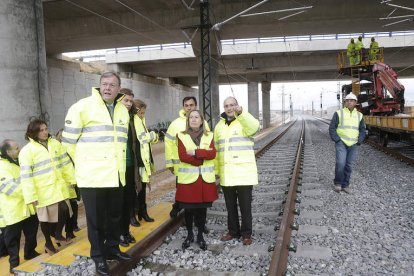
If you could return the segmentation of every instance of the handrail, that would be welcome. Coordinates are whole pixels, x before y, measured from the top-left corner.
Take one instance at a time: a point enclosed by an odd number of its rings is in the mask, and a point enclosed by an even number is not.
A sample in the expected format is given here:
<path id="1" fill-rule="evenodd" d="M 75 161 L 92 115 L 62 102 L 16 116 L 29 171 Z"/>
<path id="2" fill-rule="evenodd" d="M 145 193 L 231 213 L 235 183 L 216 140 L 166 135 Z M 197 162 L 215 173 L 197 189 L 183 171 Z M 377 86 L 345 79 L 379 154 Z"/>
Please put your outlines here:
<path id="1" fill-rule="evenodd" d="M 330 40 L 338 40 L 354 38 L 360 36 L 364 38 L 375 37 L 390 37 L 414 35 L 414 30 L 409 31 L 378 32 L 361 33 L 339 34 L 307 35 L 288 36 L 272 37 L 246 38 L 244 39 L 233 39 L 221 40 L 221 45 L 232 45 L 260 43 L 271 43 L 278 42 L 282 43 L 296 41 L 307 41 Z M 191 42 L 181 42 L 179 43 L 158 44 L 116 48 L 107 49 L 105 54 L 91 54 L 97 51 L 95 50 L 87 51 L 83 51 L 84 55 L 82 54 L 73 58 L 78 59 L 93 58 L 96 60 L 101 60 L 105 59 L 105 55 L 108 54 L 115 54 L 127 52 L 138 52 L 171 49 L 185 49 L 191 47 Z"/>

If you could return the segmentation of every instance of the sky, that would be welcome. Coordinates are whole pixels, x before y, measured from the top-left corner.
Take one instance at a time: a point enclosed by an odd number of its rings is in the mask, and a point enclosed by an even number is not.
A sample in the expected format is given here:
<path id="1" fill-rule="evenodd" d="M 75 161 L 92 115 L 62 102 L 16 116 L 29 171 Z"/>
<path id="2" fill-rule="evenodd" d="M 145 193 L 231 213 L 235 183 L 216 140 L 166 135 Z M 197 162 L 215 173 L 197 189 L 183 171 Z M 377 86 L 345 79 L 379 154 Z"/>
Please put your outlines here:
<path id="1" fill-rule="evenodd" d="M 271 110 L 282 110 L 282 92 L 284 89 L 285 97 L 285 109 L 289 109 L 289 93 L 292 97 L 293 108 L 298 109 L 311 110 L 313 101 L 315 110 L 320 110 L 320 95 L 322 90 L 322 103 L 323 109 L 330 107 L 338 107 L 337 93 L 338 89 L 338 82 L 341 86 L 345 84 L 350 84 L 350 81 L 326 81 L 322 82 L 298 82 L 272 83 L 270 95 L 270 106 Z M 220 110 L 223 111 L 222 102 L 229 96 L 235 96 L 241 106 L 248 107 L 247 92 L 247 84 L 237 84 L 235 85 L 220 85 Z M 405 97 L 407 106 L 414 106 L 414 79 L 412 78 L 398 79 L 405 87 Z M 259 82 L 259 107 L 261 111 L 261 87 Z"/>

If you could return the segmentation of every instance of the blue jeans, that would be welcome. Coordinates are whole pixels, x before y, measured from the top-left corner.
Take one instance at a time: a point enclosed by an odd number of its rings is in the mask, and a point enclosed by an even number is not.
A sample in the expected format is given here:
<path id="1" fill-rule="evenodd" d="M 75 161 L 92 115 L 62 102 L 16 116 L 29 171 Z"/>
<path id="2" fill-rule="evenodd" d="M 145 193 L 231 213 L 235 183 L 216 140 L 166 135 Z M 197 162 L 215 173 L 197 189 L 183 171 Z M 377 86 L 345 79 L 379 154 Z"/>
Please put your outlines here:
<path id="1" fill-rule="evenodd" d="M 337 185 L 341 185 L 342 188 L 345 188 L 349 186 L 350 177 L 352 172 L 352 164 L 357 155 L 357 149 L 358 145 L 354 144 L 354 145 L 349 147 L 345 145 L 342 141 L 335 143 L 336 153 L 335 175 L 334 184 Z"/>

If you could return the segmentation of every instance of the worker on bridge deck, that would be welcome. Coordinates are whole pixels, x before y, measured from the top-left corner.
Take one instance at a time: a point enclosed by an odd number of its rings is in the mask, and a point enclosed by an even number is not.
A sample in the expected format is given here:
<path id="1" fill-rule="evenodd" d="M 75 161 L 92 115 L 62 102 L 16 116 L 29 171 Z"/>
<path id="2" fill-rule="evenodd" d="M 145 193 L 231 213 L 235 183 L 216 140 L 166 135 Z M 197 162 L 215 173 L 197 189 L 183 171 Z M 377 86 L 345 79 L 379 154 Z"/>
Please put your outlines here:
<path id="1" fill-rule="evenodd" d="M 355 45 L 353 37 L 347 47 L 347 56 L 349 59 L 349 64 L 352 66 L 356 64 L 356 52 Z"/>
<path id="2" fill-rule="evenodd" d="M 379 47 L 378 42 L 376 42 L 374 37 L 372 37 L 371 40 L 369 53 L 369 57 L 370 61 L 378 61 L 379 59 L 378 55 L 379 51 Z"/>
<path id="3" fill-rule="evenodd" d="M 365 61 L 366 60 L 366 56 L 365 49 L 362 39 L 362 36 L 359 36 L 357 41 L 355 44 L 355 49 L 356 53 L 355 64 L 361 64 L 361 61 Z"/>
<path id="4" fill-rule="evenodd" d="M 342 109 L 335 112 L 331 121 L 329 128 L 329 132 L 331 139 L 335 142 L 336 154 L 335 174 L 334 183 L 334 190 L 337 192 L 343 191 L 350 194 L 349 184 L 350 186 L 350 179 L 352 171 L 352 164 L 357 155 L 357 150 L 365 138 L 365 126 L 362 113 L 358 112 L 355 107 L 357 103 L 357 98 L 352 92 L 345 97 L 345 107 Z"/>

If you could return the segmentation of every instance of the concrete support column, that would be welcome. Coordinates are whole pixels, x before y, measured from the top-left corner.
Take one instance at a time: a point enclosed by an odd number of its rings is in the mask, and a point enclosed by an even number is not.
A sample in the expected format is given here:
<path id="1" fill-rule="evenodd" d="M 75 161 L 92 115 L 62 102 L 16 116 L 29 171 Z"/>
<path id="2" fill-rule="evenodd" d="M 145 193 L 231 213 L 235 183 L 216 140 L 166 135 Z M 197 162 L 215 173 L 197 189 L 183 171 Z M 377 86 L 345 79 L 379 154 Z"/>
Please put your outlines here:
<path id="1" fill-rule="evenodd" d="M 270 98 L 271 82 L 269 81 L 263 81 L 261 82 L 262 92 L 262 103 L 263 125 L 263 129 L 268 128 L 270 125 Z"/>
<path id="2" fill-rule="evenodd" d="M 0 93 L 0 97 L 3 103 L 0 109 L 0 139 L 9 138 L 17 140 L 20 144 L 24 144 L 24 136 L 29 120 L 32 116 L 41 117 L 48 120 L 47 108 L 51 105 L 51 99 L 48 92 L 47 70 L 43 21 L 42 0 L 1 0 L 0 5 L 0 80 L 2 86 Z"/>
<path id="3" fill-rule="evenodd" d="M 248 82 L 248 109 L 249 113 L 253 115 L 255 118 L 259 119 L 259 101 L 258 86 L 258 82 Z"/>

